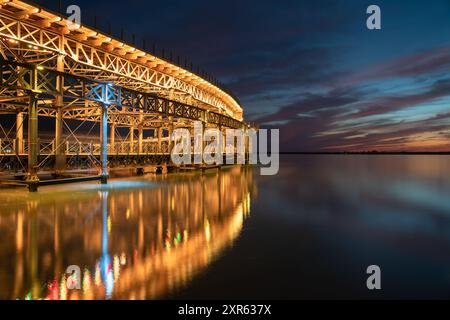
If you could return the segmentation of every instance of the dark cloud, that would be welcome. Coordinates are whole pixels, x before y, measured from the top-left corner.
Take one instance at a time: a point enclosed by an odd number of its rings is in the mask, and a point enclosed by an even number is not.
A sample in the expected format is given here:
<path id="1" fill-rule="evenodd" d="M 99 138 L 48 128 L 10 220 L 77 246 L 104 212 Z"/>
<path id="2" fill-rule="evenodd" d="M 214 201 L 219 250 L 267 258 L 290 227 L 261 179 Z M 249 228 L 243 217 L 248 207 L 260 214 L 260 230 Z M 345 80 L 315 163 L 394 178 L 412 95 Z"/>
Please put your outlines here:
<path id="1" fill-rule="evenodd" d="M 411 136 L 441 129 L 443 138 L 448 134 L 444 127 L 450 123 L 445 111 L 419 118 L 426 119 L 417 123 L 391 119 L 365 121 L 370 116 L 378 116 L 447 98 L 450 94 L 450 80 L 445 80 L 450 67 L 450 58 L 448 13 L 449 5 L 447 0 L 435 0 L 432 8 L 426 1 L 412 0 L 406 4 L 382 0 L 378 1 L 383 13 L 383 31 L 369 32 L 365 26 L 367 2 L 354 0 L 287 0 L 283 1 L 269 0 L 221 0 L 213 1 L 197 0 L 187 1 L 181 0 L 129 1 L 124 5 L 105 0 L 90 1 L 77 0 L 73 3 L 81 5 L 84 22 L 91 25 L 95 14 L 100 29 L 107 30 L 107 21 L 113 22 L 113 30 L 116 36 L 125 28 L 125 38 L 130 40 L 132 33 L 145 40 L 149 49 L 156 45 L 158 56 L 165 47 L 166 58 L 171 51 L 174 58 L 178 56 L 209 72 L 233 90 L 244 105 L 246 119 L 281 129 L 282 149 L 292 151 L 322 151 L 331 148 L 352 149 L 367 149 L 386 145 L 389 141 L 394 148 L 411 141 Z M 56 1 L 46 0 L 42 4 L 55 7 Z M 353 122 L 343 125 L 344 120 Z"/>
<path id="2" fill-rule="evenodd" d="M 353 118 L 358 118 L 390 112 L 404 108 L 421 104 L 432 101 L 438 98 L 448 96 L 450 92 L 450 79 L 442 80 L 437 81 L 423 92 L 409 95 L 394 95 L 381 97 L 361 103 L 356 107 L 358 110 L 349 116 Z"/>
<path id="3" fill-rule="evenodd" d="M 256 120 L 270 128 L 279 128 L 281 132 L 281 144 L 283 151 L 316 151 L 373 150 L 387 145 L 398 146 L 400 141 L 408 141 L 410 135 L 442 130 L 447 129 L 450 121 L 450 112 L 440 113 L 425 120 L 409 122 L 394 122 L 390 120 L 361 121 L 357 124 L 335 126 L 336 121 L 352 120 L 375 115 L 380 115 L 407 107 L 428 102 L 448 95 L 450 91 L 450 79 L 437 81 L 422 93 L 410 95 L 388 96 L 382 96 L 373 101 L 367 98 L 367 92 L 339 90 L 333 90 L 324 95 L 307 95 L 304 99 L 283 107 L 278 112 L 260 117 Z M 387 143 L 382 140 L 397 137 Z M 334 129 L 334 133 L 322 134 Z M 353 108 L 358 111 L 348 113 Z M 367 133 L 367 130 L 378 133 Z"/>
<path id="4" fill-rule="evenodd" d="M 351 86 L 362 82 L 377 81 L 393 78 L 402 78 L 409 77 L 413 78 L 433 75 L 436 73 L 448 73 L 450 70 L 450 47 L 440 47 L 431 49 L 418 53 L 404 56 L 384 62 L 380 64 L 373 64 L 365 66 L 355 72 L 349 72 L 341 77 L 337 77 L 331 82 L 332 86 Z"/>
<path id="5" fill-rule="evenodd" d="M 228 72 L 240 75 L 240 70 L 244 70 L 241 77 L 236 77 L 228 83 L 238 94 L 244 96 L 250 96 L 266 92 L 275 92 L 288 89 L 295 89 L 300 92 L 304 89 L 321 83 L 324 77 L 328 75 L 327 68 L 331 68 L 331 60 L 330 62 L 331 50 L 320 48 L 301 48 L 275 56 L 271 53 L 262 54 L 258 60 L 254 61 L 247 66 L 234 65 L 230 65 Z"/>
<path id="6" fill-rule="evenodd" d="M 351 92 L 334 90 L 325 95 L 311 94 L 306 94 L 303 99 L 281 108 L 278 112 L 256 119 L 259 123 L 268 123 L 276 121 L 290 121 L 299 118 L 309 118 L 318 117 L 322 114 L 331 114 L 335 115 L 341 112 L 340 108 L 359 101 L 359 94 L 355 92 Z"/>

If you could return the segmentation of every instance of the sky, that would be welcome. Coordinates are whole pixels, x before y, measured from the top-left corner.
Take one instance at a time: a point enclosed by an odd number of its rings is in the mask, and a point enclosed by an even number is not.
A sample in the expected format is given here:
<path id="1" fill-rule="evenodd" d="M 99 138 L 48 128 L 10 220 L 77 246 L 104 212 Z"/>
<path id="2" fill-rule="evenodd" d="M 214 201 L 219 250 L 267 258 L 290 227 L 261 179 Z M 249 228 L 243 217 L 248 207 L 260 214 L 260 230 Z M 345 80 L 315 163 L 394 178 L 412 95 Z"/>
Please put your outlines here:
<path id="1" fill-rule="evenodd" d="M 450 0 L 414 1 L 316 0 L 312 1 L 196 0 L 121 1 L 93 0 L 64 0 L 63 5 L 78 4 L 82 11 L 82 22 L 91 26 L 96 15 L 98 28 L 108 32 L 108 23 L 112 22 L 112 31 L 117 35 L 124 29 L 125 39 L 131 40 L 131 35 L 136 34 L 137 44 L 144 39 L 149 47 L 155 46 L 200 66 L 231 88 L 242 104 L 246 121 L 257 123 L 262 127 L 280 129 L 280 150 L 296 152 L 381 151 L 450 151 Z M 366 26 L 367 6 L 377 4 L 381 9 L 382 30 L 368 30 Z M 38 1 L 48 7 L 55 7 L 56 1 Z"/>

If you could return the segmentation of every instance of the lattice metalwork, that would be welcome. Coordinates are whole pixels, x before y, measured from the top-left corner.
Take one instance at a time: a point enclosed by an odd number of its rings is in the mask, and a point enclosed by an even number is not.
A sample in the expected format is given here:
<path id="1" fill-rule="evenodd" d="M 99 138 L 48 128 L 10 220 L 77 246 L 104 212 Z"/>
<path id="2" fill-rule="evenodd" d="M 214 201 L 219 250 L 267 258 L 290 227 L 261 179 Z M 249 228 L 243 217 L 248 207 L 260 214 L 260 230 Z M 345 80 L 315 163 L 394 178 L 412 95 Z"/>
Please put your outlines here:
<path id="1" fill-rule="evenodd" d="M 17 96 L 17 91 L 34 92 L 39 100 L 55 99 L 59 96 L 64 99 L 64 104 L 73 105 L 82 101 L 87 101 L 109 105 L 119 108 L 124 108 L 137 111 L 141 110 L 147 114 L 158 114 L 167 117 L 181 118 L 206 122 L 220 126 L 235 128 L 243 128 L 243 123 L 225 115 L 175 101 L 166 99 L 150 93 L 136 91 L 118 86 L 60 72 L 32 65 L 4 60 L 0 60 L 0 87 L 8 89 L 8 98 L 18 97 L 22 100 L 23 96 Z M 62 90 L 58 90 L 58 80 L 63 82 Z M 80 112 L 89 112 L 93 115 L 93 110 Z"/>
<path id="2" fill-rule="evenodd" d="M 242 109 L 237 101 L 230 95 L 213 84 L 189 71 L 113 38 L 84 26 L 72 31 L 68 27 L 68 21 L 63 17 L 36 7 L 23 1 L 2 1 L 0 12 L 0 27 L 1 53 L 4 59 L 13 59 L 17 61 L 39 63 L 52 68 L 57 68 L 57 60 L 61 55 L 64 59 L 61 71 L 102 81 L 113 81 L 122 86 L 127 86 L 131 89 L 157 93 L 168 97 L 171 90 L 191 96 L 196 101 L 210 110 L 222 112 L 240 121 L 242 120 Z"/>
<path id="3" fill-rule="evenodd" d="M 214 84 L 191 72 L 123 42 L 85 26 L 69 29 L 68 22 L 64 17 L 20 0 L 0 0 L 0 115 L 15 119 L 15 125 L 6 129 L 0 122 L 0 176 L 4 171 L 26 182 L 31 190 L 35 191 L 40 182 L 39 172 L 51 172 L 56 176 L 66 170 L 95 170 L 104 184 L 108 178 L 108 167 L 144 166 L 150 164 L 168 164 L 173 144 L 168 137 L 177 127 L 193 129 L 193 121 L 200 121 L 209 127 L 242 129 L 249 126 L 243 122 L 242 108 L 234 97 Z M 38 126 L 39 118 L 56 118 L 54 136 L 50 139 L 40 139 Z M 24 138 L 24 117 L 28 128 L 28 136 Z M 129 134 L 125 137 L 120 136 L 124 131 Z M 78 130 L 85 125 L 91 128 Z M 148 135 L 144 140 L 144 130 Z M 87 136 L 81 139 L 79 134 Z"/>

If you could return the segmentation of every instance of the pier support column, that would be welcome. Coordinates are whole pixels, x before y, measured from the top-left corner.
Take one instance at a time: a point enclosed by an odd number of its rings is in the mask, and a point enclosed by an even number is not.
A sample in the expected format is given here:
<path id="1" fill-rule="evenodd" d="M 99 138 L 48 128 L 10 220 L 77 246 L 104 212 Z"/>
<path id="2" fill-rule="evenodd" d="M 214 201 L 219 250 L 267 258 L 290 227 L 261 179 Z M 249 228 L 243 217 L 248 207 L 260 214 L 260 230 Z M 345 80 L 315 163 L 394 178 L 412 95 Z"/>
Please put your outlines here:
<path id="1" fill-rule="evenodd" d="M 55 161 L 55 166 L 54 170 L 57 172 L 63 170 L 65 166 L 65 162 L 64 147 L 62 136 L 63 128 L 63 120 L 62 107 L 57 107 L 56 113 L 55 128 L 55 139 L 54 143 Z"/>
<path id="2" fill-rule="evenodd" d="M 201 162 L 202 172 L 204 172 L 204 168 L 206 164 L 204 160 L 204 152 L 207 145 L 206 141 L 203 139 L 205 139 L 204 134 L 205 136 L 205 131 L 206 131 L 208 127 L 208 123 L 207 121 L 203 121 L 203 128 L 201 136 L 201 141 L 202 155 Z"/>
<path id="3" fill-rule="evenodd" d="M 115 128 L 116 128 L 115 124 L 113 124 L 111 125 L 110 138 L 110 153 L 114 153 L 116 151 L 115 144 Z"/>
<path id="4" fill-rule="evenodd" d="M 226 163 L 223 160 L 225 158 L 226 150 L 226 138 L 225 129 L 221 126 L 219 126 L 219 137 L 220 141 L 219 141 L 221 149 L 220 151 L 222 156 L 221 159 L 222 159 L 222 164 Z"/>
<path id="5" fill-rule="evenodd" d="M 101 183 L 103 184 L 107 184 L 108 177 L 109 177 L 108 171 L 107 160 L 108 162 L 107 151 L 108 129 L 107 112 L 107 105 L 103 104 L 102 103 L 101 112 L 101 163 L 102 167 L 101 172 Z"/>
<path id="6" fill-rule="evenodd" d="M 173 102 L 169 102 L 168 107 L 167 114 L 169 122 L 168 131 L 169 142 L 168 145 L 168 153 L 170 154 L 173 148 L 172 135 L 174 131 L 174 121 L 173 116 L 168 116 L 173 107 Z M 169 92 L 168 99 L 171 101 L 173 101 L 175 97 L 175 93 L 174 89 L 170 89 Z"/>
<path id="7" fill-rule="evenodd" d="M 17 155 L 20 155 L 24 153 L 23 136 L 23 130 L 24 126 L 23 119 L 23 114 L 22 112 L 18 112 L 16 116 L 16 145 L 15 150 Z"/>
<path id="8" fill-rule="evenodd" d="M 172 135 L 174 131 L 174 128 L 173 117 L 169 117 L 168 135 L 169 140 L 168 145 L 168 153 L 171 154 L 172 150 L 174 144 L 172 140 Z"/>
<path id="9" fill-rule="evenodd" d="M 143 115 L 141 110 L 141 114 L 139 116 L 138 136 L 138 153 L 139 155 L 142 154 L 143 148 Z"/>
<path id="10" fill-rule="evenodd" d="M 130 126 L 129 137 L 130 149 L 130 153 L 135 153 L 134 144 L 134 133 L 135 129 L 133 125 L 131 128 Z"/>
<path id="11" fill-rule="evenodd" d="M 39 183 L 39 179 L 37 175 L 39 146 L 38 143 L 38 101 L 33 93 L 30 97 L 28 115 L 28 173 L 26 181 L 31 192 L 36 192 L 38 188 Z"/>
<path id="12" fill-rule="evenodd" d="M 139 155 L 142 154 L 143 148 L 143 126 L 141 125 L 139 125 L 138 130 L 138 153 Z"/>
<path id="13" fill-rule="evenodd" d="M 162 153 L 162 135 L 163 131 L 162 127 L 158 128 L 157 127 L 157 131 L 158 147 L 158 153 Z"/>
<path id="14" fill-rule="evenodd" d="M 246 164 L 256 164 L 257 160 L 257 148 L 258 148 L 256 144 L 254 146 L 253 142 L 254 142 L 252 138 L 252 129 L 248 128 L 249 129 L 245 129 L 245 133 L 246 153 Z"/>
<path id="15" fill-rule="evenodd" d="M 55 134 L 55 143 L 54 147 L 55 157 L 55 166 L 54 170 L 57 172 L 63 170 L 65 167 L 66 162 L 64 150 L 63 139 L 63 110 L 64 105 L 62 93 L 63 93 L 63 88 L 64 80 L 63 76 L 59 75 L 57 79 L 57 91 L 62 95 L 56 96 L 56 107 Z M 64 56 L 60 55 L 57 59 L 57 71 L 62 72 L 64 71 Z"/>
<path id="16" fill-rule="evenodd" d="M 223 141 L 222 139 L 223 149 L 223 155 L 225 156 L 227 152 L 227 146 L 226 142 L 227 138 L 227 129 L 229 128 L 224 128 L 222 132 L 222 137 Z"/>

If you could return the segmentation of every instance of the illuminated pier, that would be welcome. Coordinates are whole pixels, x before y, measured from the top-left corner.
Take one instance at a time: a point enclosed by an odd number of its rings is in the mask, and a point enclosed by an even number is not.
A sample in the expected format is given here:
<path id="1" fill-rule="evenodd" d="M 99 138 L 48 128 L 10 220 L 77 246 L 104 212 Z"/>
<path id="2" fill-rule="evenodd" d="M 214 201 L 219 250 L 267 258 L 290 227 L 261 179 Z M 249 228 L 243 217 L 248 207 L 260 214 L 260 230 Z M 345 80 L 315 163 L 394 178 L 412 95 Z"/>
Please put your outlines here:
<path id="1" fill-rule="evenodd" d="M 178 65 L 171 63 L 93 28 L 82 25 L 74 27 L 64 16 L 23 1 L 0 1 L 0 126 L 0 170 L 3 174 L 3 183 L 25 183 L 34 192 L 39 185 L 47 183 L 39 178 L 46 174 L 61 178 L 63 182 L 84 179 L 98 179 L 105 183 L 112 167 L 118 166 L 142 169 L 146 165 L 170 166 L 171 134 L 175 128 L 186 128 L 193 131 L 193 121 L 201 121 L 205 127 L 219 128 L 223 133 L 226 128 L 245 129 L 250 128 L 243 121 L 243 109 L 232 94 L 220 88 L 214 81 L 210 81 Z M 43 137 L 40 127 L 51 128 L 55 134 Z M 82 170 L 96 173 L 79 175 Z"/>

